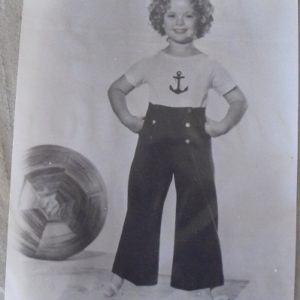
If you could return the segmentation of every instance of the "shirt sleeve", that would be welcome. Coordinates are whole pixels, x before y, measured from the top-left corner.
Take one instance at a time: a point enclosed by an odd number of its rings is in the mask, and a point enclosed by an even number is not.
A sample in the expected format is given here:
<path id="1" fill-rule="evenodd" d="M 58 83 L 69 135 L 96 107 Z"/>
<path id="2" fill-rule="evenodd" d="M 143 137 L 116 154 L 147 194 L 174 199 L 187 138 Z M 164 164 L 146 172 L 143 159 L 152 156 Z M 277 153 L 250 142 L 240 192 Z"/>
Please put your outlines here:
<path id="1" fill-rule="evenodd" d="M 144 59 L 139 61 L 134 64 L 125 72 L 125 76 L 129 82 L 130 83 L 135 87 L 137 87 L 145 83 L 146 83 L 146 76 L 148 68 L 149 68 L 147 59 Z"/>
<path id="2" fill-rule="evenodd" d="M 233 89 L 237 86 L 235 82 L 225 68 L 217 62 L 213 62 L 213 67 L 211 81 L 211 87 L 215 90 L 221 95 L 224 95 Z"/>

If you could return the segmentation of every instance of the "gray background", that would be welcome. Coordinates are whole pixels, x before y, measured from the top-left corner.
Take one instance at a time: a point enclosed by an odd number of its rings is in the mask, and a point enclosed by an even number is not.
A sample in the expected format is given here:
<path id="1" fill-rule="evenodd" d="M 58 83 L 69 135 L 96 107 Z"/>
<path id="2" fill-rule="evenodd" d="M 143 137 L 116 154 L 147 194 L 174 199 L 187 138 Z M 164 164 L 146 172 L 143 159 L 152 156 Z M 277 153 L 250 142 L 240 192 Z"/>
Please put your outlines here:
<path id="1" fill-rule="evenodd" d="M 10 154 L 12 134 L 12 125 L 13 119 L 12 114 L 14 105 L 16 80 L 17 58 L 20 27 L 21 1 L 11 1 L 6 0 L 0 2 L 1 15 L 0 26 L 1 62 L 0 69 L 1 67 L 1 92 L 1 113 L 0 117 L 1 135 L 1 151 L 0 155 L 1 161 L 1 204 L 0 208 L 1 226 L 1 240 L 5 240 L 8 191 Z M 1 259 L 3 267 L 5 256 L 5 242 L 1 246 Z M 1 284 L 3 287 L 3 273 L 2 271 Z"/>

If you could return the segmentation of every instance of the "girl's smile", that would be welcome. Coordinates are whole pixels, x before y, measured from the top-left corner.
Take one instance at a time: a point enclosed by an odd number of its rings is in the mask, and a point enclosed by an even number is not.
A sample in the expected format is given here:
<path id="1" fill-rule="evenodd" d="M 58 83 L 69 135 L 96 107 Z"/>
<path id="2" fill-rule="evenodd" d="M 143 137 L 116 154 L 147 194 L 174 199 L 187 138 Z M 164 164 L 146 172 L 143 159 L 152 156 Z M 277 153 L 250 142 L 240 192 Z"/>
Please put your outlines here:
<path id="1" fill-rule="evenodd" d="M 164 16 L 164 28 L 165 32 L 168 37 L 170 42 L 176 42 L 174 43 L 184 44 L 191 43 L 193 40 L 195 35 L 196 29 L 197 16 L 189 0 L 171 0 L 170 7 L 167 11 Z"/>
<path id="2" fill-rule="evenodd" d="M 188 32 L 187 31 L 187 29 L 182 28 L 184 29 L 180 28 L 176 28 L 175 27 L 174 32 L 179 34 L 184 33 Z"/>

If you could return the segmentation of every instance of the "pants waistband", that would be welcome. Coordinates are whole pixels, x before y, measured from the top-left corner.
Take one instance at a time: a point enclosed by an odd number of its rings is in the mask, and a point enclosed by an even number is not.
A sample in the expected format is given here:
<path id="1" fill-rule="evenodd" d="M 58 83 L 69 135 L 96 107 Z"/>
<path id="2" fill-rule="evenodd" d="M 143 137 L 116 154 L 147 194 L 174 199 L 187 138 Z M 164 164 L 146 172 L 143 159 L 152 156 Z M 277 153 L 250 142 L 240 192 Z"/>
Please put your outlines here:
<path id="1" fill-rule="evenodd" d="M 187 113 L 196 114 L 205 114 L 206 107 L 173 107 L 162 105 L 157 104 L 153 104 L 150 102 L 148 106 L 148 111 L 154 111 L 161 112 L 169 114 L 183 114 Z"/>
<path id="2" fill-rule="evenodd" d="M 149 106 L 146 115 L 143 129 L 141 130 L 140 134 L 144 136 L 148 136 L 152 139 L 159 139 L 178 140 L 178 138 L 191 139 L 196 140 L 201 136 L 208 137 L 204 130 L 204 125 L 206 121 L 205 111 L 205 107 L 171 107 L 149 103 Z"/>

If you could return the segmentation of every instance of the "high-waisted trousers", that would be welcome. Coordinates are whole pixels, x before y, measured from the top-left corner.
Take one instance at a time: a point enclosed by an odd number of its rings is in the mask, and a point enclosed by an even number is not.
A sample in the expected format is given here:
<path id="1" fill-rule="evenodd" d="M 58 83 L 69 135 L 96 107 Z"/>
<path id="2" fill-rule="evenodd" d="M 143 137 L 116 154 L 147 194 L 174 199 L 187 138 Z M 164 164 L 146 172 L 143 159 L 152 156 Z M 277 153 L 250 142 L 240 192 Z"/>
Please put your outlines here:
<path id="1" fill-rule="evenodd" d="M 224 283 L 220 245 L 217 231 L 218 221 L 217 203 L 214 179 L 214 171 L 211 147 L 211 138 L 204 130 L 205 118 L 205 108 L 177 107 L 169 107 L 150 103 L 148 109 L 143 127 L 140 132 L 135 154 L 130 171 L 128 189 L 128 207 L 122 233 L 112 271 L 121 277 L 137 285 L 153 285 L 157 283 L 159 262 L 159 248 L 162 213 L 165 199 L 171 182 L 174 176 L 177 197 L 176 206 L 175 233 L 174 249 L 171 280 L 171 286 L 184 290 L 194 290 L 219 286 Z"/>

